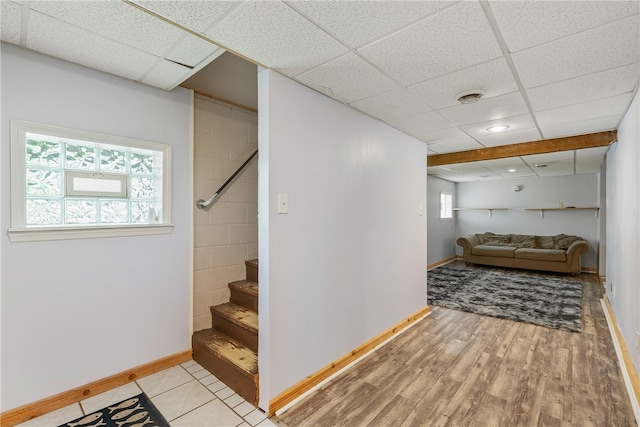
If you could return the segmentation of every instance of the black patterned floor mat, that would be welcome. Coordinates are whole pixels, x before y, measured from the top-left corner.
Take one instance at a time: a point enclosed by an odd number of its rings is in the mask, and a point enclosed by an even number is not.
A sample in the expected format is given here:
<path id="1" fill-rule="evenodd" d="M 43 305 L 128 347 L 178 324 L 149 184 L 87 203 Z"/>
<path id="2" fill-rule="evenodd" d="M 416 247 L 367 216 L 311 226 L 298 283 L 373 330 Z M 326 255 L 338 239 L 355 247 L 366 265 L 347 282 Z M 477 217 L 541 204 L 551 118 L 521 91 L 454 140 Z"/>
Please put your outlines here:
<path id="1" fill-rule="evenodd" d="M 165 419 L 144 393 L 138 395 L 114 404 L 107 407 L 64 424 L 58 427 L 169 427 L 169 423 Z"/>

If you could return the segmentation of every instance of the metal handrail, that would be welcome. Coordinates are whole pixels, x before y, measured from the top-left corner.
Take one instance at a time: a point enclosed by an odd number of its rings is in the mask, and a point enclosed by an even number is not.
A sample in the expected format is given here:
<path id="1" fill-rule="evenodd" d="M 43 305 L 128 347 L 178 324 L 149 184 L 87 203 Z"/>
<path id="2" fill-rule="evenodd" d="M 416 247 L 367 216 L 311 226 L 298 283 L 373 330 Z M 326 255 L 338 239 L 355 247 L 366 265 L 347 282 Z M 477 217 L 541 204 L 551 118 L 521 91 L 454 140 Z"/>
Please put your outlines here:
<path id="1" fill-rule="evenodd" d="M 206 200 L 200 198 L 196 203 L 197 208 L 205 210 L 211 205 L 212 205 L 215 200 L 226 188 L 236 177 L 237 175 L 241 173 L 244 168 L 249 164 L 258 153 L 257 149 L 234 173 L 210 198 Z"/>

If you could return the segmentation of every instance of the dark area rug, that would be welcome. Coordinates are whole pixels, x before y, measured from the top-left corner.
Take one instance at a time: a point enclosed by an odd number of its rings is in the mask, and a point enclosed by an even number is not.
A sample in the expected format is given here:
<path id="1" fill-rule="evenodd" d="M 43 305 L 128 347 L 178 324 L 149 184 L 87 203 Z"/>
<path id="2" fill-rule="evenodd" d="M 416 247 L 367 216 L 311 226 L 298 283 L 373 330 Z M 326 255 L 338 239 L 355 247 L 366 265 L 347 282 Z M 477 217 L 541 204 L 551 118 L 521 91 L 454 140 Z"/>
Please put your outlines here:
<path id="1" fill-rule="evenodd" d="M 114 404 L 107 407 L 64 424 L 58 427 L 130 427 L 134 426 L 141 427 L 169 427 L 169 423 L 165 419 L 144 393 Z"/>
<path id="2" fill-rule="evenodd" d="M 428 304 L 506 319 L 574 332 L 580 332 L 582 328 L 581 300 L 582 286 L 580 282 L 514 272 L 495 271 L 470 267 L 460 268 L 439 267 L 428 272 L 428 281 L 427 290 Z"/>

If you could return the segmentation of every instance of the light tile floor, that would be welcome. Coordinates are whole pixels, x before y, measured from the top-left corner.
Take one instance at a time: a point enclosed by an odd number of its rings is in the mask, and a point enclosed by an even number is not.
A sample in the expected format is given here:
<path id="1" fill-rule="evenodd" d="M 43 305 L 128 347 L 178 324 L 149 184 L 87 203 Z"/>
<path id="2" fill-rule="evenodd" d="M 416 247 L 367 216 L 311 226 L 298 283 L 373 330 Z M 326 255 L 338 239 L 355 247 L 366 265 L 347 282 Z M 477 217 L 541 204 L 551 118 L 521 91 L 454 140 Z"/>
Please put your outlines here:
<path id="1" fill-rule="evenodd" d="M 245 400 L 194 361 L 190 360 L 184 363 L 97 395 L 18 425 L 18 427 L 54 427 L 144 392 L 173 427 L 271 427 L 276 426 L 264 413 Z"/>

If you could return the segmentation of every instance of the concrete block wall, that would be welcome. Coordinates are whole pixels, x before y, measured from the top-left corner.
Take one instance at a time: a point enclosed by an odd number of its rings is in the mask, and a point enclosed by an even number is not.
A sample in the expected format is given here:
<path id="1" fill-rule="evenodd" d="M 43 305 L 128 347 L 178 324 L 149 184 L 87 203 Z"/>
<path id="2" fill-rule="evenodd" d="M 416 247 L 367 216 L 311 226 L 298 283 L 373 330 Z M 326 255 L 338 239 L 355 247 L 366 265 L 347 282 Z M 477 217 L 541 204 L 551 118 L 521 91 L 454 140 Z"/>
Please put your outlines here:
<path id="1" fill-rule="evenodd" d="M 211 317 L 209 307 L 229 301 L 230 294 L 227 284 L 232 281 L 245 279 L 244 260 L 258 258 L 257 200 L 258 194 L 258 163 L 256 158 L 219 198 L 208 211 L 195 209 L 194 235 L 194 331 L 211 328 Z M 209 198 L 258 147 L 257 129 L 258 125 L 257 114 L 221 103 L 197 94 L 195 98 L 194 194 L 195 200 Z"/>

